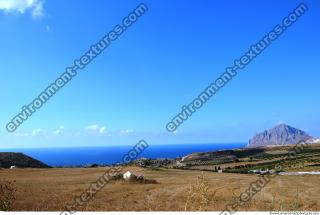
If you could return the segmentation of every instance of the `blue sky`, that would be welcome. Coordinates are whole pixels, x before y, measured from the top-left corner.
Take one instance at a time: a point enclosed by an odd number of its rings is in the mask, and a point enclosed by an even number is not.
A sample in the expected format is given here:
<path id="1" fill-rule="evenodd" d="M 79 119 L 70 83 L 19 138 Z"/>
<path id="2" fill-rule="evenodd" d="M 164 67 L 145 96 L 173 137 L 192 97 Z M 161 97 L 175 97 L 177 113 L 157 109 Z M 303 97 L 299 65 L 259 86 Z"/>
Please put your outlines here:
<path id="1" fill-rule="evenodd" d="M 283 122 L 305 130 L 313 136 L 320 136 L 319 66 L 320 48 L 319 39 L 320 3 L 316 1 L 305 1 L 309 8 L 308 12 L 216 95 L 200 110 L 181 126 L 175 134 L 168 133 L 165 128 L 167 122 L 180 110 L 181 106 L 190 102 L 254 43 L 258 41 L 300 3 L 300 1 L 195 1 L 170 0 L 158 1 L 144 1 L 150 10 L 142 17 L 103 53 L 12 134 L 5 130 L 6 123 L 21 110 L 22 106 L 29 103 L 70 65 L 119 22 L 141 2 L 116 0 L 112 1 L 12 0 L 0 0 L 0 39 L 1 43 L 0 56 L 0 95 L 2 99 L 1 115 L 0 148 L 25 147 L 86 146 L 127 144 L 132 145 L 142 138 L 154 144 L 221 142 L 247 142 L 255 133 Z"/>

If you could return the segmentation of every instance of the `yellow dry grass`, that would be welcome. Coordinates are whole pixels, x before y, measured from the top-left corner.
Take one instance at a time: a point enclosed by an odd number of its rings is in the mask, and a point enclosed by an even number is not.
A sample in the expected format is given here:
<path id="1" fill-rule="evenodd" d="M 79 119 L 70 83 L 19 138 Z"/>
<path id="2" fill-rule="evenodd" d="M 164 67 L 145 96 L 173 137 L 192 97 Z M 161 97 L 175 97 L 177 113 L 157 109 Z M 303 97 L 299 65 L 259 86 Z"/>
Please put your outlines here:
<path id="1" fill-rule="evenodd" d="M 119 182 L 112 182 L 106 185 L 102 191 L 97 194 L 95 198 L 79 210 L 100 211 L 194 211 L 220 211 L 237 196 L 248 188 L 251 183 L 257 180 L 259 176 L 251 175 L 231 174 L 207 172 L 203 173 L 195 170 L 191 171 L 186 170 L 162 169 L 158 171 L 133 167 L 127 167 L 124 171 L 129 170 L 137 174 L 143 174 L 146 178 L 158 180 L 159 184 L 138 184 Z M 67 203 L 72 203 L 74 197 L 79 195 L 93 182 L 105 172 L 106 168 L 95 168 L 89 169 L 72 168 L 68 169 L 26 169 L 0 170 L 0 179 L 7 180 L 15 180 L 17 189 L 16 200 L 13 205 L 13 210 L 20 211 L 58 211 L 63 210 Z M 299 210 L 320 210 L 320 200 L 319 175 L 308 175 L 306 176 L 279 176 L 275 178 L 259 193 L 249 202 L 241 207 L 240 211 Z"/>

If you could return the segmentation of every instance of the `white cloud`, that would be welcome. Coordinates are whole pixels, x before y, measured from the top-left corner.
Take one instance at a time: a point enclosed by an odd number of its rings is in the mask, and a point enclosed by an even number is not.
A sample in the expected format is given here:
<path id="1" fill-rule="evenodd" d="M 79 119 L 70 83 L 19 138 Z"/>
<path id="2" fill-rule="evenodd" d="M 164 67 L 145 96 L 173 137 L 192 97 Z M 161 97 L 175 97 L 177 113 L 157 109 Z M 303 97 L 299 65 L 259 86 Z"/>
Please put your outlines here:
<path id="1" fill-rule="evenodd" d="M 30 136 L 32 137 L 41 135 L 46 133 L 45 130 L 38 128 L 39 129 L 30 130 L 32 131 L 20 132 L 15 132 L 14 136 L 19 137 L 30 137 Z"/>
<path id="2" fill-rule="evenodd" d="M 96 124 L 88 126 L 84 129 L 87 131 L 100 133 L 98 134 L 105 134 L 107 131 L 105 126 L 100 126 Z"/>
<path id="3" fill-rule="evenodd" d="M 25 137 L 29 136 L 29 133 L 22 133 L 18 132 L 20 133 L 15 133 L 14 136 L 19 137 Z"/>
<path id="4" fill-rule="evenodd" d="M 85 130 L 91 131 L 95 131 L 99 129 L 99 125 L 95 124 L 96 125 L 91 125 L 86 127 Z"/>
<path id="5" fill-rule="evenodd" d="M 133 130 L 131 129 L 127 129 L 125 130 L 121 130 L 119 133 L 120 136 L 124 136 L 129 134 L 133 132 Z"/>
<path id="6" fill-rule="evenodd" d="M 64 129 L 64 126 L 60 126 L 57 130 L 54 131 L 54 134 L 58 135 L 62 133 Z"/>
<path id="7" fill-rule="evenodd" d="M 0 0 L 0 10 L 2 10 L 7 13 L 17 13 L 24 14 L 26 11 L 30 11 L 33 18 L 38 18 L 42 17 L 44 12 L 43 7 L 43 1 L 41 0 Z"/>
<path id="8" fill-rule="evenodd" d="M 48 137 L 55 136 L 64 135 L 68 136 L 71 135 L 75 136 L 90 135 L 104 135 L 108 133 L 107 128 L 106 126 L 100 126 L 96 124 L 92 125 L 90 125 L 82 129 L 77 129 L 73 130 L 67 129 L 62 125 L 55 129 L 50 131 L 44 129 L 40 129 L 40 128 L 25 132 L 17 132 L 16 131 L 15 136 L 20 137 L 31 137 L 42 136 L 44 135 Z"/>
<path id="9" fill-rule="evenodd" d="M 45 131 L 42 129 L 35 129 L 31 132 L 31 136 L 37 136 L 43 133 Z"/>
<path id="10" fill-rule="evenodd" d="M 107 132 L 106 127 L 102 127 L 99 129 L 99 133 L 102 134 L 106 133 Z"/>

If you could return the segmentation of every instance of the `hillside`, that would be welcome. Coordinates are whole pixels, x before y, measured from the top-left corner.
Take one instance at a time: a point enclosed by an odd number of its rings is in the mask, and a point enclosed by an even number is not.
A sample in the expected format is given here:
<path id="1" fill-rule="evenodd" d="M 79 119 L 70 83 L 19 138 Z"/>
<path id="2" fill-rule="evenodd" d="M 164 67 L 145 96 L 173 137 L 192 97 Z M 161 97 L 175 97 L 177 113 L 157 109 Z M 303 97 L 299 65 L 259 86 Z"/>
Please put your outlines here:
<path id="1" fill-rule="evenodd" d="M 9 168 L 12 166 L 16 166 L 22 168 L 49 168 L 51 167 L 47 165 L 42 162 L 28 156 L 22 153 L 2 152 L 0 152 L 0 167 L 3 168 Z"/>
<path id="2" fill-rule="evenodd" d="M 275 169 L 277 165 L 282 167 L 282 171 L 293 171 L 297 170 L 306 171 L 318 171 L 320 166 L 320 142 L 306 143 L 303 148 L 300 144 L 299 149 L 294 157 L 290 157 L 295 150 L 296 145 L 277 146 L 268 147 L 270 146 L 255 148 L 248 148 L 229 150 L 198 153 L 193 153 L 182 158 L 181 163 L 185 164 L 184 165 L 183 169 L 191 169 L 215 171 L 221 168 L 224 172 L 235 173 L 249 173 L 250 170 L 263 169 Z"/>
<path id="3" fill-rule="evenodd" d="M 256 148 L 248 149 L 244 149 L 224 150 L 208 152 L 194 153 L 193 153 L 182 158 L 182 162 L 199 161 L 213 161 L 217 163 L 230 162 L 237 161 L 238 159 L 246 157 L 251 156 L 264 152 L 264 149 L 260 148 L 254 149 Z"/>

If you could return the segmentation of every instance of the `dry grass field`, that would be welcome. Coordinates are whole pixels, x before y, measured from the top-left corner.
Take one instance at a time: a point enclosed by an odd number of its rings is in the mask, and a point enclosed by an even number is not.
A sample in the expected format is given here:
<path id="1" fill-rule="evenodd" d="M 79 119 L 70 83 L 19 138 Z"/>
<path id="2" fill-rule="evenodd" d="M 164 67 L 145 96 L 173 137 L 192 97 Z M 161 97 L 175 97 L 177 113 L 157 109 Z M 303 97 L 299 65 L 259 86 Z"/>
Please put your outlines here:
<path id="1" fill-rule="evenodd" d="M 224 209 L 225 205 L 229 203 L 242 192 L 248 188 L 251 182 L 258 180 L 260 176 L 253 175 L 206 172 L 186 170 L 164 169 L 154 170 L 135 167 L 128 167 L 124 171 L 129 170 L 137 174 L 142 174 L 147 178 L 157 180 L 158 184 L 137 184 L 128 182 L 114 181 L 106 185 L 96 196 L 93 200 L 78 210 L 99 211 L 198 211 L 219 211 Z M 13 204 L 12 210 L 19 211 L 59 211 L 64 209 L 65 205 L 72 202 L 74 197 L 79 195 L 93 182 L 105 172 L 105 168 L 95 168 L 87 169 L 81 168 L 59 169 L 28 169 L 0 170 L 0 180 L 16 181 L 16 199 Z M 250 201 L 238 209 L 243 211 L 298 210 L 320 210 L 320 189 L 319 185 L 320 175 L 306 175 L 302 176 L 278 176 L 272 179 L 270 183 Z"/>

